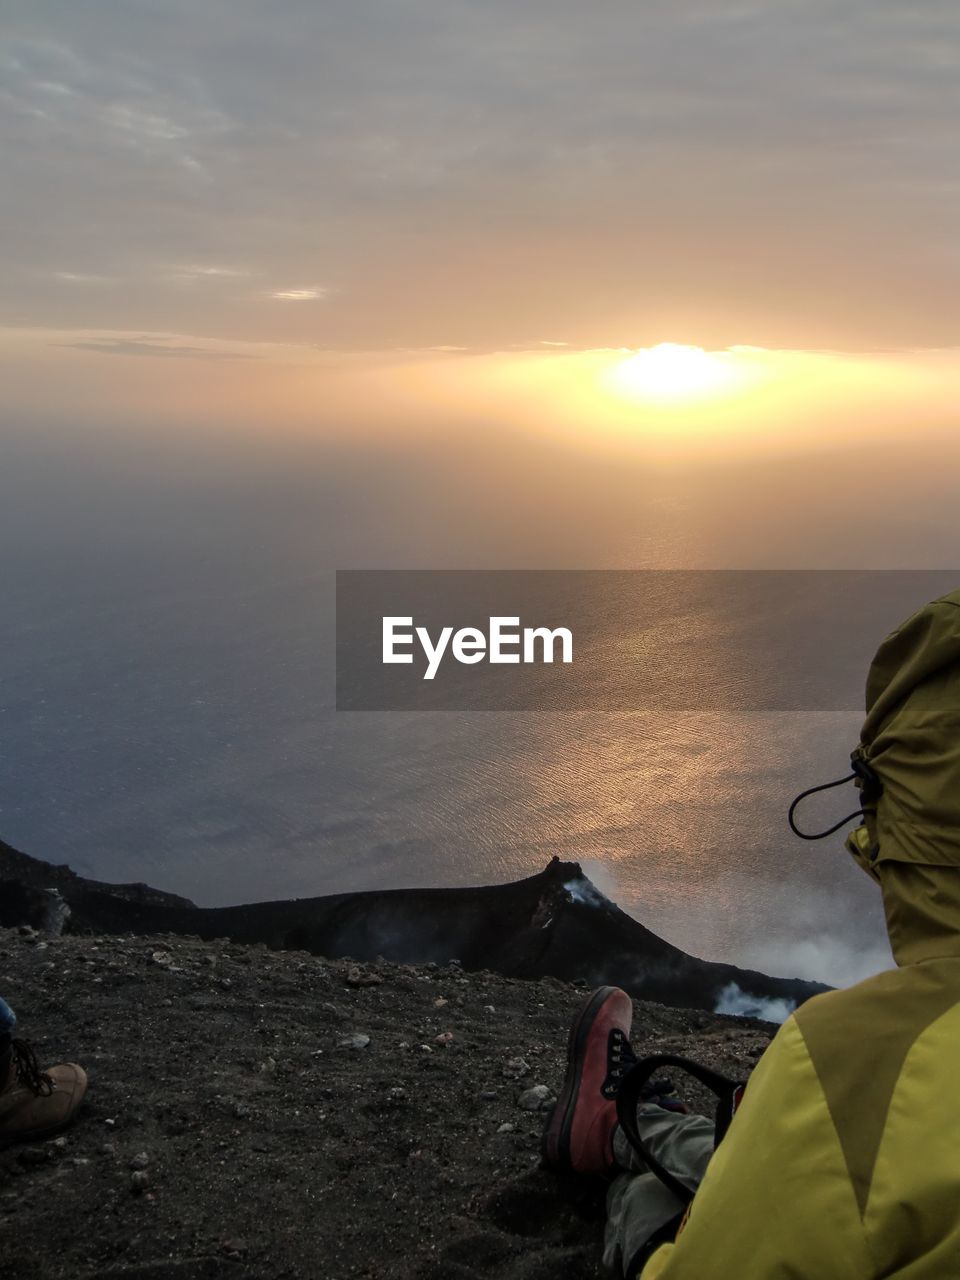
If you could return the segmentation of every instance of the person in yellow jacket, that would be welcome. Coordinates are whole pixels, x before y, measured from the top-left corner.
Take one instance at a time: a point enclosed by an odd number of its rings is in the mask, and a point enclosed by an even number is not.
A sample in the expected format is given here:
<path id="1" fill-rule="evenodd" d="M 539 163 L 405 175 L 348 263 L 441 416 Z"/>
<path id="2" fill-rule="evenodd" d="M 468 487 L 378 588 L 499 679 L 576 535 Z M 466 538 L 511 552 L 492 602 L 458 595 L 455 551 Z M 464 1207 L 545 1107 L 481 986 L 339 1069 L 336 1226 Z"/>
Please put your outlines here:
<path id="1" fill-rule="evenodd" d="M 615 1174 L 609 1191 L 605 1260 L 629 1280 L 943 1280 L 960 1276 L 960 1052 L 960 590 L 925 606 L 885 640 L 871 665 L 866 690 L 867 715 L 853 759 L 864 821 L 848 838 L 847 849 L 880 887 L 896 967 L 850 988 L 817 995 L 788 1018 L 757 1065 L 729 1130 L 714 1152 L 712 1124 L 699 1117 L 670 1114 L 652 1097 L 637 1107 L 637 1129 L 656 1162 L 695 1194 L 687 1210 L 661 1179 L 646 1170 L 617 1123 L 616 1096 L 630 1061 L 630 1000 L 616 988 L 601 988 L 582 1007 L 571 1031 L 567 1077 L 544 1137 L 545 1160 L 556 1167 Z"/>

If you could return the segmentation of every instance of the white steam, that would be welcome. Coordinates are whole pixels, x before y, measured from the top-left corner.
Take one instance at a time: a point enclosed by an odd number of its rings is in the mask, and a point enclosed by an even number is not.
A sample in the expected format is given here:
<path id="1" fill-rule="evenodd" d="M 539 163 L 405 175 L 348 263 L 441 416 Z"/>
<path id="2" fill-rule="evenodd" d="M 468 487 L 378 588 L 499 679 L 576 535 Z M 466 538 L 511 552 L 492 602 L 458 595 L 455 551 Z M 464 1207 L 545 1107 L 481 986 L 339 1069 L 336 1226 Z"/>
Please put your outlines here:
<path id="1" fill-rule="evenodd" d="M 564 883 L 563 888 L 572 900 L 583 905 L 597 907 L 610 906 L 610 900 L 587 879 L 572 879 Z"/>
<path id="2" fill-rule="evenodd" d="M 782 998 L 767 998 L 752 995 L 743 991 L 736 982 L 731 982 L 720 993 L 714 1012 L 720 1014 L 756 1018 L 778 1024 L 784 1022 L 796 1008 L 795 1001 Z"/>
<path id="3" fill-rule="evenodd" d="M 580 859 L 580 864 L 584 875 L 605 899 L 616 902 L 621 896 L 617 882 L 609 863 L 597 858 Z"/>
<path id="4" fill-rule="evenodd" d="M 809 979 L 840 987 L 847 987 L 892 967 L 894 962 L 887 939 L 861 942 L 812 930 L 806 938 L 779 938 L 776 943 L 762 942 L 747 946 L 736 958 L 736 963 L 744 967 L 787 977 Z"/>
<path id="5" fill-rule="evenodd" d="M 618 887 L 608 864 L 599 859 L 587 859 L 580 862 L 583 878 L 569 880 L 562 886 L 572 900 L 583 905 L 598 907 L 615 905 L 618 895 Z"/>

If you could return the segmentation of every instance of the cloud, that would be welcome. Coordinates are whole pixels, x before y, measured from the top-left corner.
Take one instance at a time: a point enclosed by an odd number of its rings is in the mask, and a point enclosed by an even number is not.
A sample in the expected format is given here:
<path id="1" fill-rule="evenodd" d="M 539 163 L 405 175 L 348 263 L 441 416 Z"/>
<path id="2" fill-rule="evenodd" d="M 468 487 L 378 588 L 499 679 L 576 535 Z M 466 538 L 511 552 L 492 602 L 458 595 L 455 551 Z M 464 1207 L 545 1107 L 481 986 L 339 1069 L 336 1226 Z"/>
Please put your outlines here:
<path id="1" fill-rule="evenodd" d="M 54 279 L 70 284 L 100 284 L 108 281 L 109 277 L 97 274 L 80 272 L 62 271 L 56 271 L 52 273 Z"/>
<path id="2" fill-rule="evenodd" d="M 232 278 L 242 277 L 250 273 L 243 270 L 209 265 L 195 265 L 176 268 L 174 273 L 180 276 L 195 278 L 213 278 L 217 277 Z"/>
<path id="3" fill-rule="evenodd" d="M 191 264 L 159 268 L 155 274 L 158 281 L 168 281 L 180 284 L 201 284 L 212 288 L 219 284 L 223 285 L 249 277 L 252 273 L 245 269 L 214 265 Z"/>
<path id="4" fill-rule="evenodd" d="M 573 348 L 679 341 L 714 348 L 747 341 L 769 346 L 945 346 L 960 341 L 954 228 L 960 199 L 955 153 L 960 12 L 935 0 L 907 7 L 890 0 L 800 5 L 733 0 L 611 1 L 602 24 L 574 0 L 454 5 L 432 0 L 345 7 L 280 0 L 270 12 L 252 0 L 166 0 L 162 21 L 150 5 L 99 6 L 43 0 L 23 12 L 0 60 L 5 196 L 0 228 L 5 286 L 0 322 L 189 330 L 279 341 L 313 338 L 355 349 L 450 346 L 506 349 L 559 326 Z M 311 308 L 262 308 L 263 293 L 237 298 L 163 290 L 163 264 L 217 261 L 222 256 L 263 280 L 309 280 L 310 262 L 337 262 L 338 306 L 328 317 Z M 36 287 L 54 254 L 79 274 L 138 280 L 138 289 L 101 290 L 81 318 L 58 290 Z M 326 288 L 292 285 L 266 295 L 280 302 L 310 302 L 329 296 Z"/>
<path id="5" fill-rule="evenodd" d="M 146 112 L 127 104 L 120 103 L 109 106 L 104 113 L 105 121 L 111 126 L 121 131 L 149 140 L 173 141 L 189 136 L 189 129 L 165 116 Z"/>
<path id="6" fill-rule="evenodd" d="M 246 353 L 144 339 L 111 338 L 83 340 L 61 343 L 56 345 L 79 350 L 91 351 L 106 355 L 141 356 L 168 358 L 183 358 L 205 360 L 243 360 L 253 358 Z"/>
<path id="7" fill-rule="evenodd" d="M 34 83 L 34 88 L 41 92 L 64 97 L 72 97 L 76 96 L 73 90 L 67 86 L 57 82 L 51 81 L 39 81 Z"/>
<path id="8" fill-rule="evenodd" d="M 321 300 L 328 296 L 329 291 L 321 287 L 311 287 L 309 288 L 296 288 L 274 291 L 270 292 L 269 297 L 276 300 L 295 302 Z"/>

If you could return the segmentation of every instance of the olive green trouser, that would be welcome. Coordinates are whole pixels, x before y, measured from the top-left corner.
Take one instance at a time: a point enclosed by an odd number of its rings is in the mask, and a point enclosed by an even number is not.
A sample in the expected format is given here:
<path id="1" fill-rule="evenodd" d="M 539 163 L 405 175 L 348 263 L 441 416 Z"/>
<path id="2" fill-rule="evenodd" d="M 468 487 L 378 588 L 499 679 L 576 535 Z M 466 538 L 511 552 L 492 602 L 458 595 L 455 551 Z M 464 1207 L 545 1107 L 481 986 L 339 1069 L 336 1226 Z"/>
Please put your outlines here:
<path id="1" fill-rule="evenodd" d="M 604 1248 L 604 1263 L 613 1273 L 623 1275 L 653 1235 L 679 1214 L 686 1207 L 653 1173 L 649 1172 L 619 1127 L 614 1135 L 614 1153 L 618 1166 L 624 1170 L 612 1183 L 607 1196 L 607 1219 Z M 644 1145 L 659 1164 L 694 1192 L 698 1187 L 714 1150 L 715 1125 L 701 1116 L 678 1114 L 649 1103 L 637 1107 L 638 1126 Z"/>

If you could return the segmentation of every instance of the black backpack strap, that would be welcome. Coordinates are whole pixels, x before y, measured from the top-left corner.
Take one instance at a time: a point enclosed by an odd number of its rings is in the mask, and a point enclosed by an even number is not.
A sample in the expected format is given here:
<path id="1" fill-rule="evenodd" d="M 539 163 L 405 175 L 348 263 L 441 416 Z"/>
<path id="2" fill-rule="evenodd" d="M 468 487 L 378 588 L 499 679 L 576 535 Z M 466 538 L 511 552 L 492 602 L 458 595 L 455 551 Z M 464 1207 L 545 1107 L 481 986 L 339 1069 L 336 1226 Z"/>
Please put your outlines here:
<path id="1" fill-rule="evenodd" d="M 722 1140 L 741 1100 L 746 1086 L 692 1060 L 672 1054 L 662 1054 L 647 1057 L 638 1061 L 624 1079 L 617 1096 L 617 1111 L 619 1124 L 634 1150 L 652 1172 L 686 1205 L 692 1200 L 694 1193 L 672 1173 L 666 1169 L 649 1153 L 642 1140 L 637 1122 L 637 1108 L 644 1100 L 644 1092 L 652 1078 L 665 1066 L 679 1068 L 709 1089 L 718 1099 L 715 1127 L 715 1146 Z"/>

